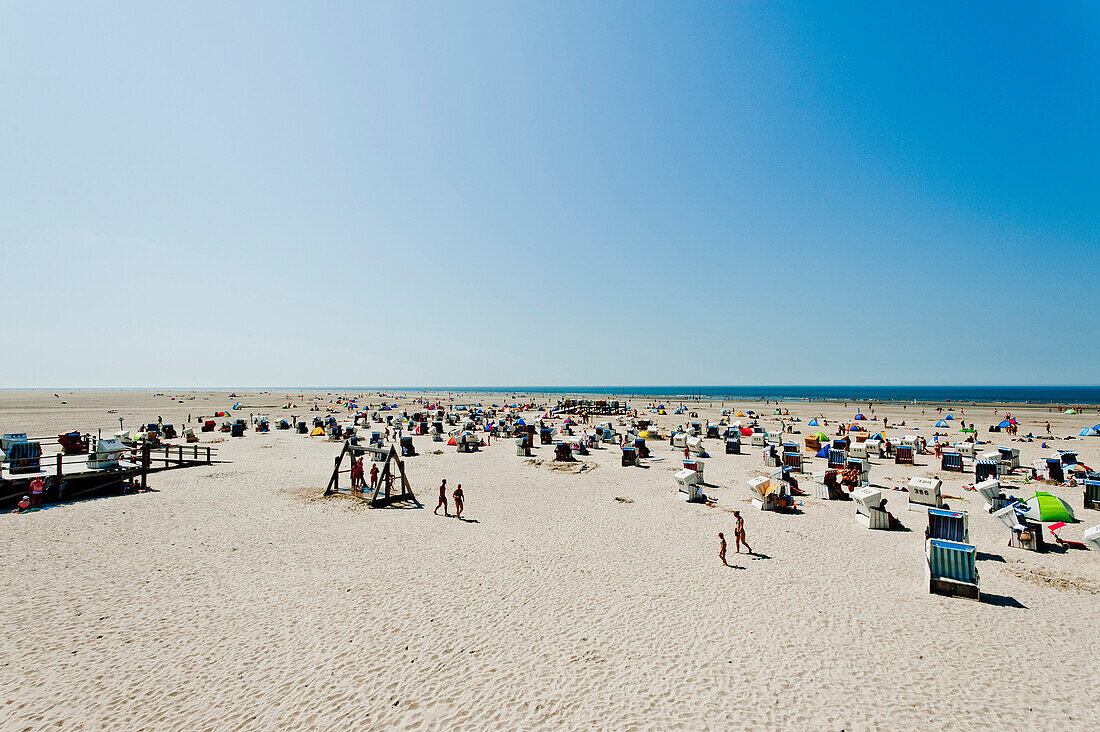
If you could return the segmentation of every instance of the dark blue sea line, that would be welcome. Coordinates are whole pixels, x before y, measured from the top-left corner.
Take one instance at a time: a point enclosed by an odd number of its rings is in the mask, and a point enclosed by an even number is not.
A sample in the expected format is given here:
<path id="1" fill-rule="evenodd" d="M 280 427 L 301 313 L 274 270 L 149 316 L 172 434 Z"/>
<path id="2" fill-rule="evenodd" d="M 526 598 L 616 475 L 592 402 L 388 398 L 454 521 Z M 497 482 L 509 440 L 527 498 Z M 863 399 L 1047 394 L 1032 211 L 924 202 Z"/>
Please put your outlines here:
<path id="1" fill-rule="evenodd" d="M 689 399 L 696 397 L 704 399 L 785 400 L 807 401 L 814 400 L 878 401 L 901 402 L 981 402 L 1059 404 L 1100 404 L 1100 386 L 696 386 L 581 386 L 559 387 L 534 386 L 512 387 L 481 386 L 477 387 L 421 387 L 385 388 L 386 392 L 413 392 L 417 391 L 467 393 L 497 393 L 584 394 L 673 399 Z"/>

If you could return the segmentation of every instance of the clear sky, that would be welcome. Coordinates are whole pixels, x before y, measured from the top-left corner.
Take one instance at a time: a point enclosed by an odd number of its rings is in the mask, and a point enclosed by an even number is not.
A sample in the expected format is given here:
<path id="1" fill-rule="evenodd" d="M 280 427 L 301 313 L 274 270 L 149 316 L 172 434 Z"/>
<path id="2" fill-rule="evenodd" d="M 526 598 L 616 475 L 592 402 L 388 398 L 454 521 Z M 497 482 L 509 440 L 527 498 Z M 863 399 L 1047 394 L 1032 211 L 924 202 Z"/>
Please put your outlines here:
<path id="1" fill-rule="evenodd" d="M 1100 6 L 1094 3 L 825 3 L 514 3 L 88 2 L 4 2 L 0 10 L 0 300 L 3 311 L 0 386 L 920 384 L 1100 384 Z"/>

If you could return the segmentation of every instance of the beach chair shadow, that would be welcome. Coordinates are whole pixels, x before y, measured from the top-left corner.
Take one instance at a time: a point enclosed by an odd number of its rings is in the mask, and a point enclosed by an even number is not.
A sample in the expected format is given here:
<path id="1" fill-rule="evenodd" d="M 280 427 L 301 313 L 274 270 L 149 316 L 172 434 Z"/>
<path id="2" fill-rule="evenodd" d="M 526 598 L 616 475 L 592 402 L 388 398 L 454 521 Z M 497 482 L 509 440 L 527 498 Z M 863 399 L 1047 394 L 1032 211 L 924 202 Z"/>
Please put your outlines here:
<path id="1" fill-rule="evenodd" d="M 1005 558 L 1001 555 L 997 554 L 992 554 L 980 551 L 977 551 L 976 558 L 979 561 L 994 561 L 1002 563 L 1006 562 Z"/>
<path id="2" fill-rule="evenodd" d="M 980 600 L 981 603 L 989 604 L 998 607 L 1006 607 L 1018 609 L 1028 609 L 1027 607 L 1014 598 L 1000 595 L 986 593 L 982 593 Z"/>

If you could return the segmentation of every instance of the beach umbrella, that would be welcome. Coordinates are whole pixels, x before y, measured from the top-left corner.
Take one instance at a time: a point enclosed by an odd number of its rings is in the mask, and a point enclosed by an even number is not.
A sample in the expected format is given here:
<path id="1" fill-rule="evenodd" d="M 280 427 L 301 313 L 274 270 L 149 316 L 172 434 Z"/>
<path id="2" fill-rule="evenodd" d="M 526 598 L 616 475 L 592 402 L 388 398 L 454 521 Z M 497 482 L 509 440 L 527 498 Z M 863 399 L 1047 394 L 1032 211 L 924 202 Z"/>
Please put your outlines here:
<path id="1" fill-rule="evenodd" d="M 818 420 L 817 418 L 813 418 L 808 422 L 808 426 L 818 426 L 819 424 Z"/>
<path id="2" fill-rule="evenodd" d="M 935 427 L 939 428 L 940 427 L 949 427 L 948 423 L 944 420 L 939 420 L 935 425 Z"/>
<path id="3" fill-rule="evenodd" d="M 1054 522 L 1059 521 L 1072 522 L 1076 521 L 1071 507 L 1063 500 L 1049 493 L 1040 491 L 1036 493 L 1024 503 L 1026 510 L 1019 512 L 1025 517 L 1035 521 L 1044 522 Z"/>

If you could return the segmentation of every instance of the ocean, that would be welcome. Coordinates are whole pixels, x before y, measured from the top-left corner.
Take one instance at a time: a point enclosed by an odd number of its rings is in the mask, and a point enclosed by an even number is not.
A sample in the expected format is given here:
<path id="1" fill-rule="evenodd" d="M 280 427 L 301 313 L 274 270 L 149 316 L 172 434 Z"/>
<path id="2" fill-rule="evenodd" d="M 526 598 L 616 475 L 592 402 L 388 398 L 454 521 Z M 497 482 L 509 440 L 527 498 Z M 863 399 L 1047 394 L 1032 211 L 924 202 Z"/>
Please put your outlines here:
<path id="1" fill-rule="evenodd" d="M 694 386 L 581 386 L 559 387 L 533 386 L 499 387 L 484 386 L 480 387 L 425 387 L 385 388 L 387 392 L 420 391 L 467 393 L 503 393 L 587 394 L 664 399 L 723 399 L 808 401 L 819 400 L 908 402 L 975 402 L 1053 404 L 1100 404 L 1100 386 Z"/>

